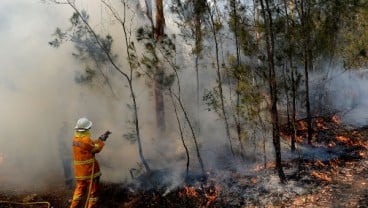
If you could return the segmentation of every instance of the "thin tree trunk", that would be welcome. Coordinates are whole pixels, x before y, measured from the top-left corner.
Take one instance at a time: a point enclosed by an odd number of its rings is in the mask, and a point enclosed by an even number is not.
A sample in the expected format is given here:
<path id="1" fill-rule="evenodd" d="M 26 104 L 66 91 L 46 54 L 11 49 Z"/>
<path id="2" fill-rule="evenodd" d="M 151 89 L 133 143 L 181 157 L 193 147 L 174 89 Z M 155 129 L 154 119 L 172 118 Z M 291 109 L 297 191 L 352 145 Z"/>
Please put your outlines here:
<path id="1" fill-rule="evenodd" d="M 199 164 L 202 172 L 202 176 L 205 177 L 206 174 L 203 161 L 201 156 L 199 147 L 196 135 L 191 121 L 182 101 L 181 94 L 181 86 L 179 76 L 175 66 L 173 63 L 171 63 L 169 59 L 166 59 L 167 63 L 168 63 L 171 65 L 176 77 L 176 79 L 178 90 L 178 94 L 173 93 L 170 88 L 170 93 L 177 101 L 184 115 L 184 117 L 190 129 L 192 136 L 193 141 L 196 149 L 196 153 Z M 166 58 L 165 55 L 164 58 Z M 189 165 L 189 164 L 190 163 L 186 164 Z"/>
<path id="2" fill-rule="evenodd" d="M 186 177 L 190 176 L 189 175 L 189 174 L 190 156 L 189 151 L 184 139 L 182 124 L 181 125 L 180 119 L 178 113 L 177 107 L 175 103 L 173 93 L 171 89 L 169 89 L 170 93 L 170 95 L 174 109 L 175 114 L 177 121 L 180 134 L 180 138 L 183 146 L 185 150 L 186 156 L 186 161 L 187 159 L 186 166 Z"/>
<path id="3" fill-rule="evenodd" d="M 307 118 L 308 134 L 307 138 L 308 144 L 312 144 L 312 126 L 311 111 L 310 107 L 309 90 L 309 70 L 310 60 L 308 55 L 309 51 L 307 44 L 305 46 L 305 64 L 304 68 L 305 80 L 305 87 L 306 93 L 305 98 L 306 104 Z"/>
<path id="4" fill-rule="evenodd" d="M 296 149 L 296 130 L 295 126 L 296 112 L 296 83 L 294 73 L 295 75 L 295 70 L 293 64 L 293 58 L 292 51 L 293 47 L 295 47 L 294 43 L 293 36 L 291 33 L 291 23 L 290 19 L 293 19 L 293 14 L 295 5 L 294 4 L 292 0 L 284 0 L 284 8 L 287 20 L 286 29 L 287 37 L 290 44 L 288 51 L 288 60 L 290 69 L 291 81 L 292 100 L 291 106 L 292 104 L 291 115 L 291 122 L 289 116 L 289 110 L 288 112 L 288 131 L 291 135 L 291 150 L 293 153 Z M 288 103 L 287 101 L 289 108 L 289 100 Z M 290 10 L 290 14 L 289 16 L 289 12 Z M 290 120 L 291 123 L 289 123 Z"/>
<path id="5" fill-rule="evenodd" d="M 240 89 L 240 80 L 241 79 L 237 78 L 236 72 L 237 74 L 240 67 L 241 61 L 240 57 L 239 36 L 238 28 L 237 1 L 233 0 L 231 0 L 230 3 L 230 7 L 232 10 L 234 21 L 234 35 L 235 39 L 236 55 L 236 69 L 234 73 L 234 77 L 236 77 L 236 91 L 235 89 L 236 95 L 236 102 L 235 107 L 234 120 L 236 128 L 237 136 L 240 147 L 240 151 L 241 157 L 244 161 L 245 157 L 245 153 L 244 146 L 242 142 L 242 130 L 240 120 L 241 117 L 240 112 L 240 93 L 238 89 Z"/>
<path id="6" fill-rule="evenodd" d="M 225 125 L 226 135 L 228 139 L 231 152 L 234 157 L 235 153 L 233 149 L 232 138 L 231 140 L 230 129 L 228 119 L 225 107 L 224 95 L 223 91 L 222 82 L 222 78 L 220 69 L 221 69 L 220 65 L 219 54 L 219 45 L 215 23 L 215 21 L 211 9 L 210 4 L 209 6 L 207 2 L 208 15 L 209 13 L 211 24 L 211 30 L 213 37 L 215 45 L 215 55 L 216 59 L 215 61 L 217 77 L 217 87 L 219 91 L 220 102 L 221 110 Z"/>
<path id="7" fill-rule="evenodd" d="M 196 116 L 196 123 L 197 131 L 200 132 L 200 124 L 198 115 L 200 108 L 200 87 L 199 66 L 199 62 L 202 51 L 202 40 L 201 17 L 203 8 L 200 8 L 198 3 L 193 2 L 194 6 L 195 20 L 194 18 L 195 24 L 194 22 L 195 30 L 195 61 L 196 81 Z"/>
<path id="8" fill-rule="evenodd" d="M 132 72 L 133 68 L 130 62 L 129 63 L 130 74 L 123 72 L 121 68 L 118 67 L 109 53 L 103 46 L 103 44 L 99 42 L 98 36 L 86 20 L 82 18 L 82 17 L 79 11 L 76 7 L 71 1 L 67 0 L 68 3 L 78 15 L 87 27 L 90 33 L 94 36 L 97 43 L 100 48 L 105 54 L 115 70 L 117 71 L 127 80 L 129 87 L 133 105 L 133 116 L 135 127 L 135 131 L 137 139 L 138 149 L 139 154 L 141 161 L 145 168 L 146 172 L 150 172 L 151 170 L 143 154 L 142 142 L 141 141 L 139 126 L 139 121 L 137 105 L 133 85 L 132 76 Z M 123 20 L 116 15 L 116 13 L 110 5 L 104 1 L 102 1 L 113 14 L 117 20 L 121 23 L 124 33 L 125 42 L 128 47 L 129 42 L 125 24 L 125 20 Z M 128 58 L 131 56 L 127 46 Z M 126 7 L 125 2 L 123 2 L 124 6 L 124 10 Z"/>
<path id="9" fill-rule="evenodd" d="M 304 61 L 304 65 L 305 87 L 306 93 L 305 97 L 307 118 L 308 133 L 307 138 L 308 144 L 312 144 L 312 119 L 310 106 L 309 89 L 309 70 L 313 68 L 312 65 L 313 64 L 311 47 L 310 45 L 310 41 L 311 35 L 309 25 L 309 10 L 310 8 L 308 4 L 308 1 L 302 0 L 299 2 L 300 6 L 300 11 L 298 10 L 303 31 L 304 39 L 303 44 L 304 49 L 303 51 Z"/>
<path id="10" fill-rule="evenodd" d="M 276 169 L 278 173 L 281 183 L 286 183 L 286 178 L 282 168 L 281 151 L 281 146 L 280 142 L 278 118 L 277 101 L 277 86 L 275 69 L 274 58 L 274 42 L 273 29 L 272 31 L 273 25 L 272 16 L 268 1 L 265 0 L 266 8 L 263 1 L 261 0 L 261 4 L 263 16 L 266 24 L 266 28 L 265 33 L 268 61 L 269 73 L 269 81 L 271 101 L 271 109 L 270 109 L 272 128 L 272 133 L 273 143 L 275 150 Z"/>

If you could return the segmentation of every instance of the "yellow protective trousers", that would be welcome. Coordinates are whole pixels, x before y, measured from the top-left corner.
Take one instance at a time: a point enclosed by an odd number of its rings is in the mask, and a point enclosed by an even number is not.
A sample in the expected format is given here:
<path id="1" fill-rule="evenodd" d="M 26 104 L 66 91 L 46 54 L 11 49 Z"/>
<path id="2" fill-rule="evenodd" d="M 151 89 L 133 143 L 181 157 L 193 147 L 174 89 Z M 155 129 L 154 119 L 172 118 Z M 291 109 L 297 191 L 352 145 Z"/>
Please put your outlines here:
<path id="1" fill-rule="evenodd" d="M 96 179 L 92 180 L 91 189 L 89 190 L 90 184 L 90 180 L 76 180 L 76 185 L 73 196 L 72 202 L 70 208 L 83 208 L 85 204 L 85 203 L 88 203 L 88 208 L 96 208 L 97 206 L 99 191 L 99 178 L 94 178 Z M 89 192 L 90 190 L 89 198 L 87 202 L 85 200 L 88 194 L 88 190 Z"/>

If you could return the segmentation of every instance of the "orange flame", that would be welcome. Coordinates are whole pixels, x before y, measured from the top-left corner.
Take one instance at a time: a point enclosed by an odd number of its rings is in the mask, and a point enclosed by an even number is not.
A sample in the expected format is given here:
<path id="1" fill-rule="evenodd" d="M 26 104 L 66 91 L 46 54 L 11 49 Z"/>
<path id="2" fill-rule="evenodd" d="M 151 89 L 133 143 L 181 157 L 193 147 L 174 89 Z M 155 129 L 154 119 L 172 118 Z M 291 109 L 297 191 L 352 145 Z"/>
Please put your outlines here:
<path id="1" fill-rule="evenodd" d="M 205 207 L 208 207 L 212 206 L 218 197 L 220 193 L 221 190 L 219 185 L 214 185 L 209 187 L 207 193 L 205 193 L 205 196 L 207 200 Z"/>
<path id="2" fill-rule="evenodd" d="M 339 116 L 335 115 L 331 118 L 331 121 L 337 124 L 341 124 L 341 118 L 340 120 Z"/>
<path id="3" fill-rule="evenodd" d="M 330 182 L 331 180 L 332 182 L 332 178 L 326 174 L 321 172 L 313 171 L 311 173 L 312 176 L 321 180 Z"/>
<path id="4" fill-rule="evenodd" d="M 298 124 L 299 124 L 299 128 L 297 129 L 302 130 L 307 130 L 308 129 L 307 126 L 307 122 L 303 121 L 299 121 Z"/>
<path id="5" fill-rule="evenodd" d="M 336 140 L 337 140 L 344 143 L 347 143 L 351 140 L 347 137 L 343 136 L 336 136 Z"/>
<path id="6" fill-rule="evenodd" d="M 322 118 L 318 118 L 317 120 L 316 118 L 316 122 L 317 128 L 322 129 L 328 129 L 323 119 Z"/>
<path id="7" fill-rule="evenodd" d="M 194 187 L 190 186 L 185 186 L 183 191 L 178 194 L 181 196 L 194 197 L 198 197 L 199 195 L 199 194 L 195 189 Z"/>

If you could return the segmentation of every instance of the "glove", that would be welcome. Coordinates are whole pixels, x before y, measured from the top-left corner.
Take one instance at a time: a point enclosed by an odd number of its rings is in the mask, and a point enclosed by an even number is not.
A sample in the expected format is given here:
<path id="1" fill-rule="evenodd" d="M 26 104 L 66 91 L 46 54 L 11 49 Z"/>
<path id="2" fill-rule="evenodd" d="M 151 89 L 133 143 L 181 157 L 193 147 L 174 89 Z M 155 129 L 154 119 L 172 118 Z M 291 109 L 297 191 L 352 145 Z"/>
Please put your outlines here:
<path id="1" fill-rule="evenodd" d="M 99 137 L 100 140 L 105 141 L 106 141 L 109 136 L 111 133 L 110 131 L 107 131 Z"/>

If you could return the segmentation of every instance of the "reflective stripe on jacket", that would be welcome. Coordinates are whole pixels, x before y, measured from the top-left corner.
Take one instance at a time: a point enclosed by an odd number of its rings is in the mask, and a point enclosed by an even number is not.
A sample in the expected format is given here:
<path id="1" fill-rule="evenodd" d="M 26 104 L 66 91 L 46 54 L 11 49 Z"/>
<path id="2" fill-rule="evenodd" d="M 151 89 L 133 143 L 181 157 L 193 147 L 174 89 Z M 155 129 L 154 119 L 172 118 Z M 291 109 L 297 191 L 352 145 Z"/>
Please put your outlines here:
<path id="1" fill-rule="evenodd" d="M 104 146 L 104 142 L 99 139 L 95 140 L 95 141 L 90 138 L 90 134 L 89 130 L 84 132 L 75 132 L 73 143 L 73 151 L 74 175 L 76 180 L 90 180 L 92 172 L 92 167 L 94 167 L 93 177 L 95 178 L 101 176 L 99 165 L 97 161 L 94 156 L 94 154 L 100 152 Z"/>

